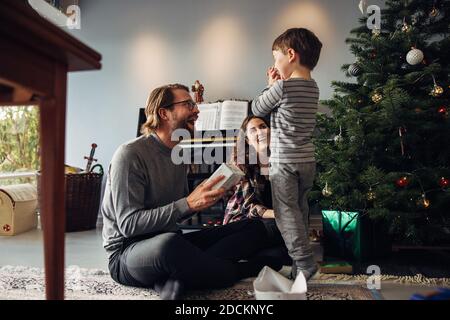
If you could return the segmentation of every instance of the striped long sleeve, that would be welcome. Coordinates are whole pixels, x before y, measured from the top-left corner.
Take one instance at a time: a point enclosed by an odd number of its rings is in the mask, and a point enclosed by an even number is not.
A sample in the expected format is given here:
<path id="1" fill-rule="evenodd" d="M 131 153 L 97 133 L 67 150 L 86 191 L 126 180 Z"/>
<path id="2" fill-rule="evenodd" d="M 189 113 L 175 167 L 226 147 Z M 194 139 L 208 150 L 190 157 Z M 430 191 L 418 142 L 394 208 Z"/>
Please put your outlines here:
<path id="1" fill-rule="evenodd" d="M 264 117 L 271 113 L 275 109 L 276 109 L 280 102 L 282 98 L 283 94 L 283 81 L 278 79 L 271 87 L 267 87 L 258 98 L 255 99 L 252 104 L 252 110 L 253 114 L 257 116 Z"/>
<path id="2" fill-rule="evenodd" d="M 315 81 L 297 78 L 293 78 L 288 80 L 280 80 L 276 82 L 269 88 L 263 91 L 261 95 L 252 102 L 252 113 L 258 116 L 265 116 L 270 114 L 271 124 L 271 140 L 270 147 L 271 151 L 270 162 L 291 163 L 303 163 L 315 161 L 315 149 L 311 140 L 312 134 L 316 125 L 316 115 L 318 107 L 319 97 L 319 90 Z"/>

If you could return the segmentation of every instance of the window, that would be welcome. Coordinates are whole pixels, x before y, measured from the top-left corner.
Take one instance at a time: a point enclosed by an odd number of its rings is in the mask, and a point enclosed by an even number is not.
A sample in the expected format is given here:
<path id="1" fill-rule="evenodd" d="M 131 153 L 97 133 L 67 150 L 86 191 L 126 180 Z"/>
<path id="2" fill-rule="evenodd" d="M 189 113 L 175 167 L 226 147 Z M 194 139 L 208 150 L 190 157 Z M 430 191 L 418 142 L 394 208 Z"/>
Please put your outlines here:
<path id="1" fill-rule="evenodd" d="M 13 107 L 0 107 L 0 177 L 5 178 L 6 173 L 8 177 L 15 176 L 13 174 L 21 175 L 25 174 L 25 178 L 15 178 L 1 179 L 0 184 L 7 184 L 21 182 L 31 182 L 33 179 L 26 175 L 39 170 L 39 108 L 35 106 L 17 106 Z"/>

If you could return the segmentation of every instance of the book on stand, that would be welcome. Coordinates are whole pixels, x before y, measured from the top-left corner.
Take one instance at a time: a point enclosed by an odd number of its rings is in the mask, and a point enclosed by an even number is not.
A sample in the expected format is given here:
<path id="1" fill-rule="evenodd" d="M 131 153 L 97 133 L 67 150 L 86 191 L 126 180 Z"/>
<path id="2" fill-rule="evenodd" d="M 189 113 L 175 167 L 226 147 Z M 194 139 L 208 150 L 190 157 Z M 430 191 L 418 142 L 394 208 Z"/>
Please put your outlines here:
<path id="1" fill-rule="evenodd" d="M 195 127 L 197 131 L 226 130 L 234 130 L 239 129 L 243 121 L 248 115 L 248 101 L 230 100 L 227 100 L 220 102 L 199 104 L 198 107 L 200 112 Z"/>

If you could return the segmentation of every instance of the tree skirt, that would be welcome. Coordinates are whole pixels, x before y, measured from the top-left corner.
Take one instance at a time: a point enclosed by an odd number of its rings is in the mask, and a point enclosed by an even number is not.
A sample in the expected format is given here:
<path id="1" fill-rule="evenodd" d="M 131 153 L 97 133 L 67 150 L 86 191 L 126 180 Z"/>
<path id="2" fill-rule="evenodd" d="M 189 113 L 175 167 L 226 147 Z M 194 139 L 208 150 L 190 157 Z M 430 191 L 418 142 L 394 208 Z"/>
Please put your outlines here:
<path id="1" fill-rule="evenodd" d="M 158 294 L 150 289 L 134 288 L 121 285 L 112 280 L 108 272 L 92 269 L 85 269 L 70 265 L 65 272 L 65 298 L 69 300 L 160 300 Z M 0 268 L 0 300 L 39 300 L 45 298 L 44 279 L 43 269 L 27 267 L 4 266 Z M 307 296 L 308 300 L 373 300 L 375 295 L 361 284 L 337 284 L 309 283 Z M 183 298 L 187 300 L 254 300 L 253 285 L 253 279 L 246 279 L 229 288 L 217 290 L 188 291 Z"/>

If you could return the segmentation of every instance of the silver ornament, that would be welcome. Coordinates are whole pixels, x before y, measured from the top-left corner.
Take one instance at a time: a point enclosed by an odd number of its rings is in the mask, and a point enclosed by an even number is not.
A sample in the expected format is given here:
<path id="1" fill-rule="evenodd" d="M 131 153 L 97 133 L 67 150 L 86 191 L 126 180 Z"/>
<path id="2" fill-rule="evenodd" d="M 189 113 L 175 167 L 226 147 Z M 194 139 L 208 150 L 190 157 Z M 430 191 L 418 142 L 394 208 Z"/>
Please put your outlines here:
<path id="1" fill-rule="evenodd" d="M 328 197 L 332 195 L 333 194 L 331 190 L 328 186 L 328 185 L 327 181 L 325 187 L 322 191 L 323 196 Z"/>
<path id="2" fill-rule="evenodd" d="M 406 59 L 409 64 L 411 65 L 415 65 L 419 64 L 423 61 L 424 57 L 424 55 L 422 51 L 418 49 L 414 48 L 408 52 Z"/>
<path id="3" fill-rule="evenodd" d="M 341 143 L 343 140 L 343 138 L 341 134 L 337 135 L 334 137 L 335 144 L 336 143 Z"/>
<path id="4" fill-rule="evenodd" d="M 351 64 L 348 69 L 348 72 L 351 76 L 356 77 L 361 74 L 361 68 L 355 63 L 353 64 Z"/>

